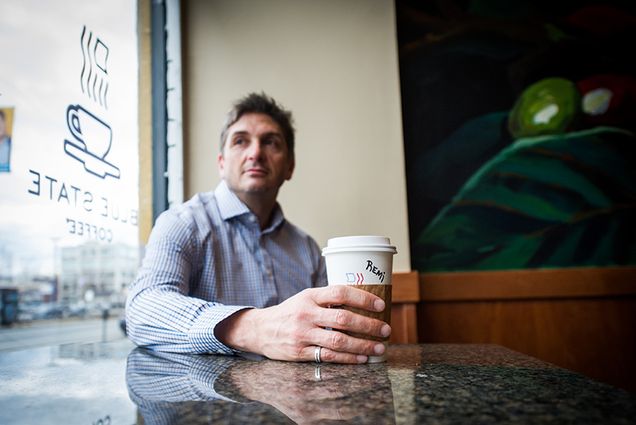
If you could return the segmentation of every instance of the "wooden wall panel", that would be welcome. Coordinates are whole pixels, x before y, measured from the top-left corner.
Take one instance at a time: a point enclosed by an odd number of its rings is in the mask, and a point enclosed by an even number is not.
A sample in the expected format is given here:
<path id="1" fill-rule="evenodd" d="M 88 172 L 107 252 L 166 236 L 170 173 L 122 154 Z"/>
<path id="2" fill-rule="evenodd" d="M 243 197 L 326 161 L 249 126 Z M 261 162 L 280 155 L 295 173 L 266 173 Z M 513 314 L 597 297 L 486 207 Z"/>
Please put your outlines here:
<path id="1" fill-rule="evenodd" d="M 414 344 L 418 342 L 417 321 L 417 308 L 415 303 L 409 303 L 407 304 L 394 304 L 391 313 L 391 321 L 392 333 L 390 339 L 390 343 L 401 344 Z"/>
<path id="2" fill-rule="evenodd" d="M 462 280 L 456 280 L 460 274 L 452 274 L 444 286 L 442 274 L 430 279 L 421 275 L 421 293 L 423 301 L 418 305 L 418 341 L 423 342 L 456 343 L 496 343 L 617 386 L 636 391 L 636 299 L 636 281 L 633 269 L 610 270 L 608 279 L 599 268 L 584 274 L 579 268 L 570 275 L 559 269 L 554 276 L 544 271 L 535 274 L 524 271 L 520 275 L 516 272 L 493 272 L 489 278 L 487 272 L 463 276 Z M 539 282 L 534 286 L 527 282 Z M 427 288 L 427 280 L 432 286 Z"/>
<path id="3" fill-rule="evenodd" d="M 390 343 L 417 343 L 418 339 L 417 322 L 417 304 L 420 300 L 419 275 L 417 272 L 402 272 L 400 273 L 393 273 L 392 280 L 392 302 L 391 321 L 392 333 L 390 339 Z"/>

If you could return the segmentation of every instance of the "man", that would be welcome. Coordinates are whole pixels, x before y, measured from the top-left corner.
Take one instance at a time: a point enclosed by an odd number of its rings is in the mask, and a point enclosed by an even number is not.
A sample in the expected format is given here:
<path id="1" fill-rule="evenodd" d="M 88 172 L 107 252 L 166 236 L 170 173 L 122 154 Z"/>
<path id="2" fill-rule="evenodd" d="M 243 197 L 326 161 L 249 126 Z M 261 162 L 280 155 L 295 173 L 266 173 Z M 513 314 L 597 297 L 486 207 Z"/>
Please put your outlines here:
<path id="1" fill-rule="evenodd" d="M 158 218 L 151 234 L 143 264 L 129 294 L 126 307 L 128 335 L 138 345 L 164 351 L 195 353 L 226 353 L 249 352 L 280 360 L 301 361 L 315 360 L 342 363 L 365 363 L 370 355 L 383 354 L 383 343 L 350 336 L 340 331 L 349 331 L 377 337 L 386 337 L 392 332 L 388 324 L 341 309 L 328 308 L 332 305 L 344 305 L 380 312 L 386 307 L 380 298 L 361 290 L 345 286 L 321 287 L 326 283 L 324 261 L 314 240 L 285 219 L 276 200 L 280 186 L 292 177 L 294 169 L 294 133 L 291 114 L 266 95 L 250 94 L 236 103 L 229 114 L 221 135 L 221 148 L 217 159 L 221 182 L 214 192 L 198 194 L 184 204 L 165 212 Z"/>

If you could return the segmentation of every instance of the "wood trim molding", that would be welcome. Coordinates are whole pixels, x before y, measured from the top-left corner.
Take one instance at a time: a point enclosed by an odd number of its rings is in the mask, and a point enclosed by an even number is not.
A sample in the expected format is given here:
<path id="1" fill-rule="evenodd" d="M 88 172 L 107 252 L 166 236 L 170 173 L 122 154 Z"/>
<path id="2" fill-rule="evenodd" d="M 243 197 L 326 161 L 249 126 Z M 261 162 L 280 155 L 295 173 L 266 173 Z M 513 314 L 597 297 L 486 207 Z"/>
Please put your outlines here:
<path id="1" fill-rule="evenodd" d="M 139 228 L 139 242 L 143 247 L 147 242 L 153 225 L 152 210 L 152 182 L 153 178 L 152 161 L 152 92 L 151 63 L 152 59 L 151 42 L 151 0 L 138 0 L 138 37 L 139 59 L 139 93 L 138 102 L 139 134 L 139 218 L 138 222 Z"/>
<path id="2" fill-rule="evenodd" d="M 464 301 L 487 300 L 521 299 L 565 298 L 616 296 L 636 296 L 636 267 L 588 267 L 580 268 L 494 271 L 430 273 L 420 273 L 419 278 L 419 293 L 422 301 Z M 394 297 L 399 286 L 395 286 L 393 291 Z"/>
<path id="3" fill-rule="evenodd" d="M 414 271 L 406 272 L 393 273 L 392 278 L 392 303 L 416 303 L 420 301 L 420 285 L 418 272 Z"/>

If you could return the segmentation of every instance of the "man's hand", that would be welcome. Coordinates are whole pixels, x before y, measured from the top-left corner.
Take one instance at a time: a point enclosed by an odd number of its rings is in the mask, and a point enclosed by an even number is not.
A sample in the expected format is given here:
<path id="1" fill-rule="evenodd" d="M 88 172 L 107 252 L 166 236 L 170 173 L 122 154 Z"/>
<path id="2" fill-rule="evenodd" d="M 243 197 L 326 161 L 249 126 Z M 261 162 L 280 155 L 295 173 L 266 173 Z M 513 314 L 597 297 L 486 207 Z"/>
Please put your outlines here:
<path id="1" fill-rule="evenodd" d="M 370 355 L 381 355 L 385 349 L 381 342 L 352 337 L 340 331 L 354 332 L 375 337 L 388 337 L 391 332 L 390 326 L 384 322 L 342 309 L 328 307 L 345 305 L 374 312 L 384 311 L 385 304 L 382 299 L 363 290 L 343 285 L 327 286 L 329 287 L 306 289 L 278 305 L 268 308 L 243 310 L 229 317 L 218 325 L 215 332 L 218 339 L 225 344 L 238 350 L 261 354 L 272 359 L 294 361 L 313 361 L 315 346 L 322 346 L 321 357 L 324 362 L 345 363 L 365 363 Z"/>

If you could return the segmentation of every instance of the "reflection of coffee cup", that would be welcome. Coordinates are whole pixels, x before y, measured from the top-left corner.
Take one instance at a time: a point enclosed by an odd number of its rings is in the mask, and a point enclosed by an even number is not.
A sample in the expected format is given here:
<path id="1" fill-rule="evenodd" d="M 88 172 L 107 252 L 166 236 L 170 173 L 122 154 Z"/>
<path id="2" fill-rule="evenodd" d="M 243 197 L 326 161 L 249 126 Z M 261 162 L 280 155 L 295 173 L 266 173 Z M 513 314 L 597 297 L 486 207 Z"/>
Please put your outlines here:
<path id="1" fill-rule="evenodd" d="M 67 112 L 67 119 L 68 127 L 75 139 L 83 144 L 87 152 L 99 158 L 104 159 L 111 147 L 112 132 L 110 126 L 88 111 L 79 105 L 69 105 Z"/>
<path id="2" fill-rule="evenodd" d="M 385 301 L 386 307 L 383 312 L 378 313 L 347 307 L 343 308 L 365 316 L 379 319 L 390 324 L 391 312 L 391 287 L 393 255 L 397 252 L 395 246 L 390 245 L 389 238 L 378 236 L 352 236 L 328 239 L 327 247 L 323 248 L 322 253 L 326 260 L 327 274 L 329 285 L 336 285 L 340 284 L 349 285 L 372 293 L 380 297 Z M 369 357 L 369 363 L 386 361 L 386 355 Z M 388 338 L 373 338 L 366 335 L 357 335 L 353 335 L 369 339 L 376 339 L 384 342 L 386 347 L 388 344 Z"/>

